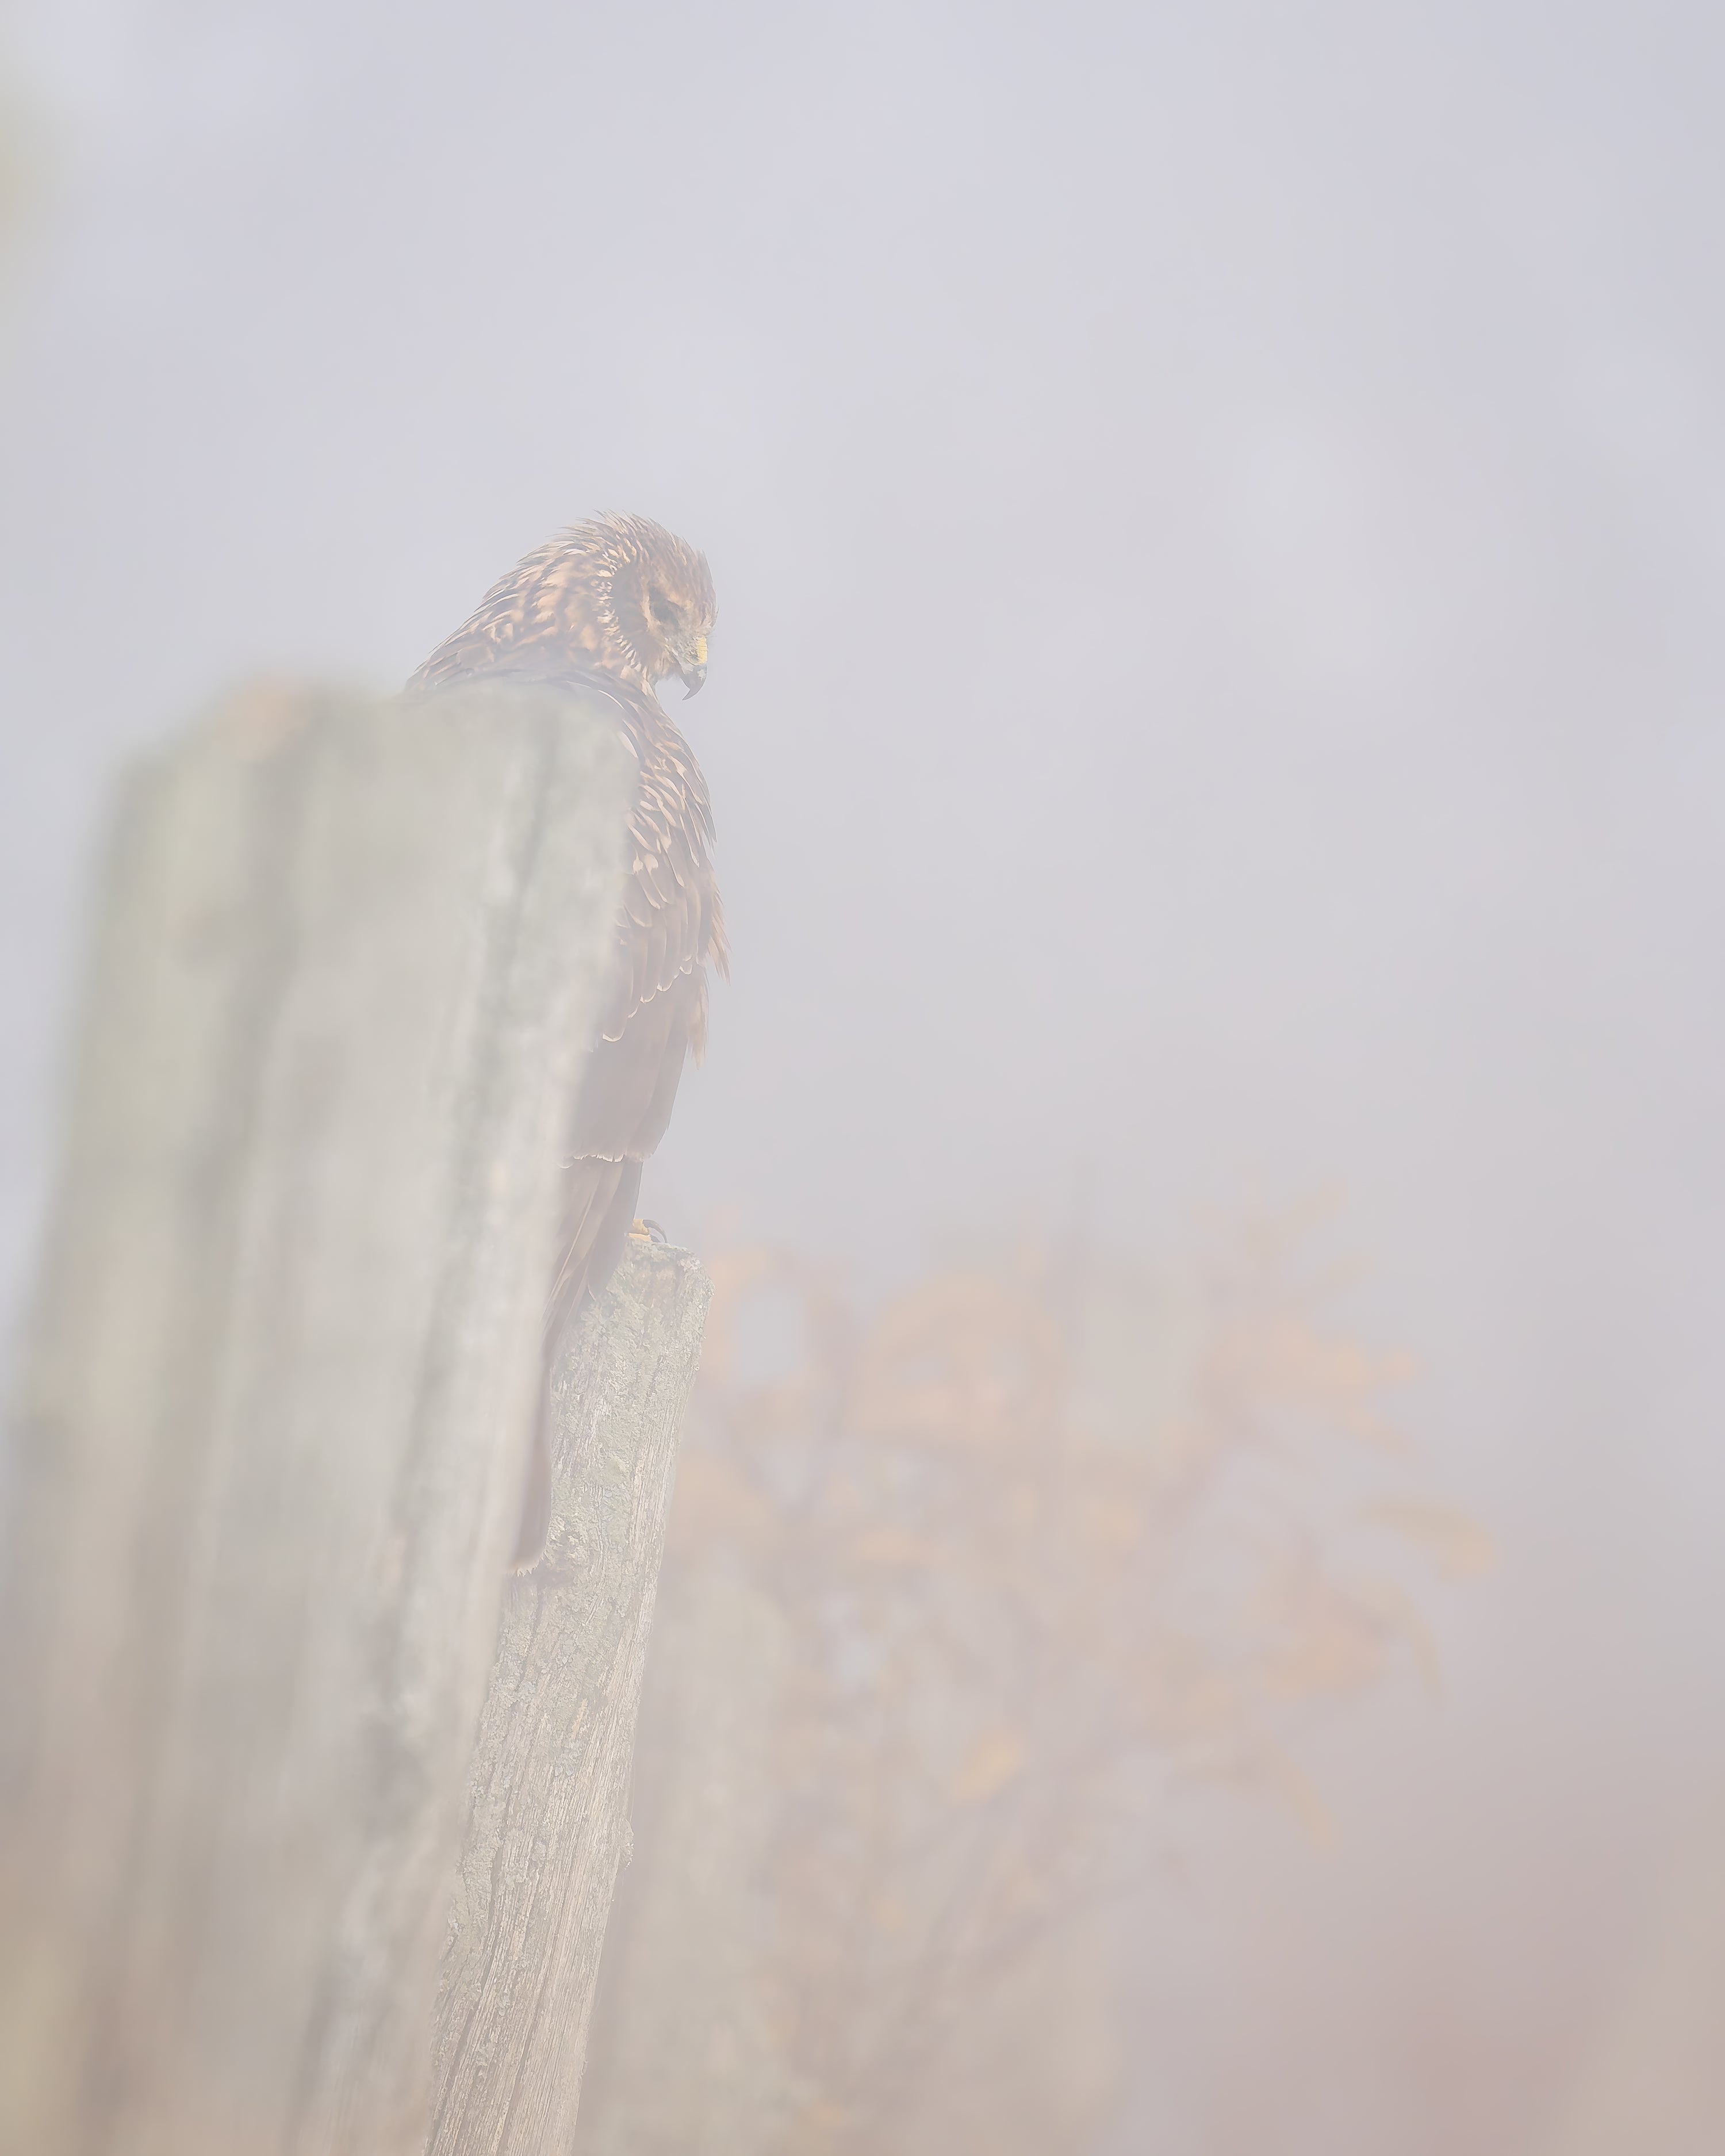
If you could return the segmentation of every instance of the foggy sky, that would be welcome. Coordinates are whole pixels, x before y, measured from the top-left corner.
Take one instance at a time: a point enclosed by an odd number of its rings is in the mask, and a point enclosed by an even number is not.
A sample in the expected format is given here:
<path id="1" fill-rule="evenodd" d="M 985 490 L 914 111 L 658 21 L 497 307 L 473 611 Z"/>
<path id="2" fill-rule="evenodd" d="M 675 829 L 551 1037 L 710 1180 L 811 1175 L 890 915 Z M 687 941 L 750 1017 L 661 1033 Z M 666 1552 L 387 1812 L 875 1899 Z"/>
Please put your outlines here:
<path id="1" fill-rule="evenodd" d="M 34 191 L 0 317 L 0 632 L 4 655 L 0 1262 L 15 1305 L 44 1187 L 55 1069 L 90 845 L 118 762 L 259 669 L 395 687 L 518 555 L 595 507 L 653 515 L 708 552 L 721 601 L 708 687 L 684 722 L 710 776 L 737 963 L 642 1202 L 683 1240 L 720 1214 L 893 1280 L 953 1223 L 1064 1222 L 1088 1169 L 1096 1233 L 1126 1247 L 1165 1246 L 1192 1211 L 1342 1184 L 1374 1325 L 1422 1363 L 1407 1415 L 1434 1476 L 1501 1532 L 1503 1573 L 1445 1615 L 1450 1704 L 1399 1719 L 1383 1772 L 1463 1897 L 1568 1865 L 1619 1863 L 1626 1907 L 1650 1838 L 1720 1782 L 1721 1403 L 1720 585 L 1725 563 L 1721 18 L 1702 5 L 768 8 L 163 5 L 24 0 L 10 27 L 9 73 L 33 121 Z M 1401 1859 L 1361 1820 L 1362 1875 L 1392 1897 Z"/>

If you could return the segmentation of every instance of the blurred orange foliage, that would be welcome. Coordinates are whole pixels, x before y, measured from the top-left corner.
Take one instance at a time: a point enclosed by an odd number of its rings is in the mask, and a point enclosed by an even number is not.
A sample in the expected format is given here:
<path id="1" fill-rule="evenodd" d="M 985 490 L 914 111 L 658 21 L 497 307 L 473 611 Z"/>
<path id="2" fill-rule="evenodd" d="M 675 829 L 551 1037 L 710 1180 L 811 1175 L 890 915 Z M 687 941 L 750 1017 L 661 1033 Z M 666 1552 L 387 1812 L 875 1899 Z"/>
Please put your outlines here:
<path id="1" fill-rule="evenodd" d="M 924 1278 L 869 1317 L 850 1305 L 834 1270 L 795 1252 L 752 1246 L 717 1258 L 706 1362 L 676 1493 L 666 1593 L 701 1566 L 730 1565 L 779 1613 L 788 1665 L 776 1691 L 764 1878 L 770 1948 L 759 1975 L 762 2017 L 798 2097 L 786 2146 L 845 2152 L 898 2147 L 978 1998 L 1063 1926 L 1123 1892 L 1148 1850 L 1154 1794 L 1174 1776 L 1226 1778 L 1281 1794 L 1321 1833 L 1324 1819 L 1289 1749 L 1302 1714 L 1374 1682 L 1398 1656 L 1431 1673 L 1434 1656 L 1412 1596 L 1365 1548 L 1387 1534 L 1460 1577 L 1486 1561 L 1490 1544 L 1473 1522 L 1404 1493 L 1363 1491 L 1363 1477 L 1402 1451 L 1387 1404 L 1409 1365 L 1350 1340 L 1327 1317 L 1337 1286 L 1309 1265 L 1310 1219 L 1255 1223 L 1176 1274 L 1100 1255 L 1055 1263 L 1041 1250 Z"/>

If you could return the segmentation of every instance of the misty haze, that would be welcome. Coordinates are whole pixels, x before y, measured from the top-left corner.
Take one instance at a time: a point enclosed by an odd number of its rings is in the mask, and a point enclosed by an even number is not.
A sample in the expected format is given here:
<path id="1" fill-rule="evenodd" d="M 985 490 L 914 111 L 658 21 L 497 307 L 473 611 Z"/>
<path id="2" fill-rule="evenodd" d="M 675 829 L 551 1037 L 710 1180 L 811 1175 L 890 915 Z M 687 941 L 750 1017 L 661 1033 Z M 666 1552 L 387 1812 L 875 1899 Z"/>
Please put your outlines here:
<path id="1" fill-rule="evenodd" d="M 705 556 L 717 599 L 698 701 L 663 690 L 710 788 L 731 961 L 637 1205 L 715 1288 L 681 1446 L 574 2147 L 583 2156 L 1697 2156 L 1725 2144 L 1725 1404 L 1721 584 L 1725 576 L 1725 26 L 1701 5 L 809 8 L 20 0 L 0 38 L 0 624 L 7 782 L 0 796 L 0 1285 L 16 1363 L 52 1210 L 104 846 L 122 773 L 210 712 L 316 690 L 368 709 L 394 696 L 516 561 L 599 511 L 648 517 Z"/>

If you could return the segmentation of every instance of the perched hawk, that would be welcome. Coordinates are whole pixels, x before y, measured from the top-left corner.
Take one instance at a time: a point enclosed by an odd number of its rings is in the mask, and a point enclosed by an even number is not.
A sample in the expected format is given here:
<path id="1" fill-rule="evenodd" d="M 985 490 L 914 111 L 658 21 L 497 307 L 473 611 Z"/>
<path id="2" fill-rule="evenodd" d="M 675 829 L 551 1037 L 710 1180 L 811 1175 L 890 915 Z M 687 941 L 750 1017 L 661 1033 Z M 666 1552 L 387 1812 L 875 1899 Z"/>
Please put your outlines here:
<path id="1" fill-rule="evenodd" d="M 603 516 L 572 527 L 531 553 L 490 589 L 472 616 L 432 654 L 408 685 L 411 691 L 505 675 L 551 683 L 614 709 L 641 771 L 629 831 L 632 851 L 618 919 L 615 986 L 570 1117 L 556 1270 L 547 1301 L 536 1435 L 515 1562 L 526 1569 L 543 1553 L 550 1508 L 549 1379 L 557 1352 L 577 1309 L 610 1276 L 634 1219 L 643 1165 L 666 1130 L 685 1055 L 705 1050 L 708 960 L 726 972 L 726 950 L 719 896 L 709 856 L 714 833 L 706 785 L 690 747 L 657 699 L 656 684 L 675 674 L 691 696 L 704 684 L 716 598 L 705 557 L 645 518 Z"/>

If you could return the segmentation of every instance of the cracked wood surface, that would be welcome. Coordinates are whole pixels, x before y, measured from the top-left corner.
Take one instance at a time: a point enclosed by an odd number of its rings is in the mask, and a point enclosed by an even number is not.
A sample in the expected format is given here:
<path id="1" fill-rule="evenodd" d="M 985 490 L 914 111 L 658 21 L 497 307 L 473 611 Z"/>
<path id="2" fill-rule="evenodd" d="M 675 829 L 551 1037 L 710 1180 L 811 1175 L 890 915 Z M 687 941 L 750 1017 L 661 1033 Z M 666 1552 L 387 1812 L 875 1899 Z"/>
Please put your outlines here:
<path id="1" fill-rule="evenodd" d="M 572 2147 L 592 2002 L 617 1870 L 627 1856 L 629 1782 L 639 1696 L 683 1414 L 697 1368 L 711 1281 L 689 1254 L 631 1238 L 609 1290 L 583 1313 L 554 1391 L 558 1419 L 552 1531 L 545 1559 L 506 1587 L 498 1649 L 470 1777 L 470 1808 L 443 1958 L 434 2033 L 432 2156 L 559 2156 Z"/>

